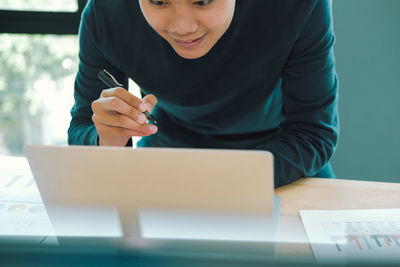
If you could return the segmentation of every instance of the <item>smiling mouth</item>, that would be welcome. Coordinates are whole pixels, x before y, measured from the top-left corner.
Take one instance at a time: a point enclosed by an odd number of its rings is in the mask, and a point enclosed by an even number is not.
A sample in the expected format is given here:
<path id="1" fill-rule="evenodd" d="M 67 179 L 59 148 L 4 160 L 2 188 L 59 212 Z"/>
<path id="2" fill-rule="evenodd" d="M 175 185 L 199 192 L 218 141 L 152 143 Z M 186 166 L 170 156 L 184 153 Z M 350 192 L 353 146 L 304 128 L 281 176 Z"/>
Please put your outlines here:
<path id="1" fill-rule="evenodd" d="M 179 43 L 183 43 L 188 44 L 193 43 L 201 39 L 203 37 L 199 37 L 201 38 L 194 39 L 190 41 L 178 40 L 174 40 Z"/>
<path id="2" fill-rule="evenodd" d="M 204 34 L 204 35 L 198 38 L 190 40 L 181 40 L 173 39 L 176 44 L 182 47 L 187 48 L 194 48 L 198 46 L 202 41 L 204 38 L 206 34 Z"/>

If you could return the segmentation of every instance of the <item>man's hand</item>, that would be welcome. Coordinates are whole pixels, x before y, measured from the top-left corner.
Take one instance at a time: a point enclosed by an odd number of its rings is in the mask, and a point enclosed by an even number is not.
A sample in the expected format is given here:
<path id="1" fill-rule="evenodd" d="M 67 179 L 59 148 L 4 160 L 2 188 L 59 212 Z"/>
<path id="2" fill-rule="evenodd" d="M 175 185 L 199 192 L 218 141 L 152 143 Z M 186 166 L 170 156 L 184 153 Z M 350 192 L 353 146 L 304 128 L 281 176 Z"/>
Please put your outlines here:
<path id="1" fill-rule="evenodd" d="M 99 98 L 92 103 L 93 114 L 92 118 L 99 135 L 99 146 L 125 146 L 130 138 L 133 136 L 147 136 L 156 133 L 158 129 L 155 125 L 148 124 L 146 116 L 142 112 L 147 111 L 151 113 L 157 102 L 157 98 L 153 95 L 146 95 L 143 100 L 135 96 L 124 89 L 119 87 L 103 90 Z"/>

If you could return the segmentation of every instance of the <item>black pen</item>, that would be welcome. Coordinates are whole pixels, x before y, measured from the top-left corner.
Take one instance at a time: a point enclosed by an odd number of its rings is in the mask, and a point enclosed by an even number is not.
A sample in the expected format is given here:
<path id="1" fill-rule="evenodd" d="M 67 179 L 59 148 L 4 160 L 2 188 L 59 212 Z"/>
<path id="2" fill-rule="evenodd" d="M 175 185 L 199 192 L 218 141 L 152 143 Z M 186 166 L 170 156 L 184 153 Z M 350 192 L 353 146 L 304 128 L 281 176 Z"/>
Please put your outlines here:
<path id="1" fill-rule="evenodd" d="M 111 88 L 118 87 L 123 87 L 123 85 L 118 82 L 107 70 L 103 69 L 98 74 L 98 78 L 109 87 Z M 146 116 L 147 119 L 156 124 L 157 124 L 157 122 L 153 116 L 147 111 L 143 111 L 145 112 L 141 112 Z"/>

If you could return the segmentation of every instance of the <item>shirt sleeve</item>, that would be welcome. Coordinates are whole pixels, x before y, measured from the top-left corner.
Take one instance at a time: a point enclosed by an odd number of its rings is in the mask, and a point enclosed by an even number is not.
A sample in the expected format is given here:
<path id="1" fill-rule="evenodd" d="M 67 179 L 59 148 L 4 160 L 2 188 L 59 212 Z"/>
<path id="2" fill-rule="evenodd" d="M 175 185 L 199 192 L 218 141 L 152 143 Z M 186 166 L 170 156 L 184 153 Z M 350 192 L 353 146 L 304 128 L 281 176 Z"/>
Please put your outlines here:
<path id="1" fill-rule="evenodd" d="M 123 83 L 125 88 L 128 88 L 128 79 L 123 73 L 112 65 L 107 59 L 107 54 L 104 48 L 102 48 L 101 31 L 102 28 L 99 21 L 96 18 L 98 12 L 96 10 L 95 1 L 89 1 L 83 12 L 79 30 L 79 68 L 75 79 L 74 90 L 74 105 L 71 110 L 71 119 L 70 126 L 68 130 L 68 143 L 71 145 L 98 145 L 98 134 L 92 119 L 93 112 L 91 106 L 92 102 L 100 97 L 101 91 L 107 87 L 97 78 L 97 74 L 101 69 L 106 69 L 116 77 L 119 81 Z"/>
<path id="2" fill-rule="evenodd" d="M 302 29 L 288 58 L 282 74 L 283 113 L 286 119 L 280 128 L 281 134 L 258 148 L 268 150 L 274 155 L 275 181 L 275 186 L 285 185 L 294 181 L 301 177 L 309 177 L 314 175 L 326 165 L 333 154 L 337 144 L 339 130 L 337 104 L 338 92 L 338 82 L 335 70 L 333 47 L 335 39 L 333 31 L 331 0 L 318 0 L 315 4 L 307 22 Z"/>

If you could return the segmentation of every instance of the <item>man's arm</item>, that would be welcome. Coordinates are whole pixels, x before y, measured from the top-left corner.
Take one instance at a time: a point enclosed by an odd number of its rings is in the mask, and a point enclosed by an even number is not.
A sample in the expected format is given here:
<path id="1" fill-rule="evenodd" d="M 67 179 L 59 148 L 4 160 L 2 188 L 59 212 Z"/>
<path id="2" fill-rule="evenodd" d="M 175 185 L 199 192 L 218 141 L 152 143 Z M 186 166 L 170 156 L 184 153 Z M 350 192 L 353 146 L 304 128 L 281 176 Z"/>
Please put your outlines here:
<path id="1" fill-rule="evenodd" d="M 333 154 L 337 144 L 339 131 L 337 106 L 338 90 L 338 82 L 335 70 L 333 47 L 335 39 L 333 29 L 331 7 L 331 0 L 318 0 L 307 22 L 302 30 L 291 52 L 282 74 L 283 113 L 287 120 L 281 126 L 281 135 L 258 148 L 268 150 L 274 154 L 275 162 L 275 187 L 290 183 L 303 176 L 310 176 L 314 175 L 327 164 Z"/>
<path id="2" fill-rule="evenodd" d="M 96 129 L 92 120 L 93 111 L 91 105 L 94 100 L 98 99 L 103 89 L 106 89 L 104 84 L 97 78 L 97 74 L 101 69 L 106 69 L 112 73 L 119 81 L 123 82 L 125 88 L 128 88 L 127 77 L 120 71 L 111 65 L 106 56 L 106 52 L 101 47 L 101 32 L 98 21 L 96 21 L 96 17 L 97 13 L 94 1 L 89 1 L 83 12 L 79 32 L 79 44 L 80 48 L 79 57 L 80 61 L 79 68 L 75 81 L 74 92 L 74 96 L 75 102 L 71 112 L 72 119 L 68 131 L 68 143 L 71 145 L 98 145 L 98 134 Z M 131 145 L 130 141 L 127 145 Z"/>

